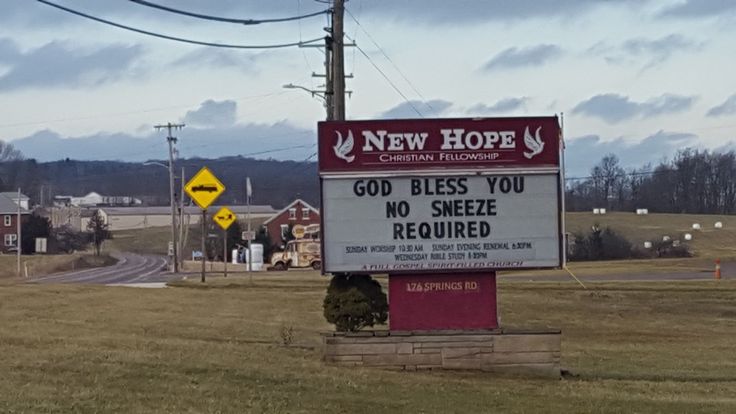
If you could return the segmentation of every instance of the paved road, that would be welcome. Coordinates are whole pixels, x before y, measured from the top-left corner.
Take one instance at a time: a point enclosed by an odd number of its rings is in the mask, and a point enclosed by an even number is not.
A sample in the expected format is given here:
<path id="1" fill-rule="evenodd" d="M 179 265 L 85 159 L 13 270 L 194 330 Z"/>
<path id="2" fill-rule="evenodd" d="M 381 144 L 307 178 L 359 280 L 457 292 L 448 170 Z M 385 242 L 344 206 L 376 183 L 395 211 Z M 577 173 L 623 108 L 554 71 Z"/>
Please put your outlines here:
<path id="1" fill-rule="evenodd" d="M 30 283 L 75 283 L 98 284 L 123 284 L 162 282 L 180 278 L 165 272 L 166 260 L 163 256 L 143 255 L 131 253 L 116 253 L 112 255 L 118 259 L 118 263 L 112 266 L 59 273 L 32 279 Z"/>

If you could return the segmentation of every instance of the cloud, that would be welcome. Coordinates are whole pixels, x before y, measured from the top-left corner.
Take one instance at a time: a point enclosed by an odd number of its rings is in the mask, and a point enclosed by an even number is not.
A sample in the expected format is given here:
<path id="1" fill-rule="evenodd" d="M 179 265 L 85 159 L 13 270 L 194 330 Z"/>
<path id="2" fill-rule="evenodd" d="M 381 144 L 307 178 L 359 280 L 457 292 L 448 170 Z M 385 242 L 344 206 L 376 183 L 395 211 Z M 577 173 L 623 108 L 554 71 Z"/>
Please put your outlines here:
<path id="1" fill-rule="evenodd" d="M 709 109 L 706 115 L 710 117 L 716 117 L 720 116 L 736 114 L 736 93 L 728 98 L 721 104 Z"/>
<path id="2" fill-rule="evenodd" d="M 200 48 L 188 53 L 171 63 L 172 66 L 181 66 L 198 67 L 209 66 L 215 68 L 220 68 L 224 67 L 231 68 L 235 68 L 247 73 L 256 73 L 256 61 L 263 54 L 256 54 L 252 52 L 227 50 L 211 48 Z"/>
<path id="3" fill-rule="evenodd" d="M 143 48 L 138 45 L 129 46 L 119 45 L 111 45 L 88 51 L 73 48 L 63 43 L 54 41 L 26 52 L 20 52 L 13 42 L 4 38 L 0 46 L 0 62 L 10 67 L 0 78 L 0 90 L 9 91 L 28 88 L 98 86 L 130 74 L 134 64 L 143 55 Z"/>
<path id="4" fill-rule="evenodd" d="M 270 124 L 239 124 L 223 127 L 196 127 L 188 126 L 177 132 L 177 150 L 182 158 L 204 157 L 209 158 L 241 155 L 256 158 L 269 158 L 281 160 L 303 160 L 315 152 L 316 136 L 315 131 L 308 129 L 302 129 L 285 122 L 278 122 Z M 28 158 L 36 158 L 39 162 L 54 161 L 67 158 L 79 160 L 107 160 L 140 161 L 155 159 L 165 159 L 168 155 L 165 132 L 149 132 L 139 135 L 103 132 L 79 137 L 66 137 L 48 129 L 11 141 Z"/>
<path id="5" fill-rule="evenodd" d="M 570 18 L 584 14 L 602 6 L 613 7 L 630 7 L 639 8 L 643 2 L 636 0 L 621 0 L 614 2 L 607 0 L 564 0 L 550 1 L 528 0 L 486 0 L 482 1 L 472 0 L 416 0 L 412 1 L 382 0 L 372 0 L 364 5 L 364 13 L 386 16 L 399 20 L 424 21 L 431 23 L 449 25 L 461 21 L 479 22 L 496 21 L 504 21 L 537 18 L 548 19 L 552 17 L 559 17 Z"/>
<path id="6" fill-rule="evenodd" d="M 660 14 L 661 17 L 669 17 L 689 19 L 716 17 L 736 12 L 736 2 L 729 0 L 686 0 L 685 2 L 665 8 Z"/>
<path id="7" fill-rule="evenodd" d="M 630 39 L 616 46 L 613 46 L 600 42 L 588 49 L 588 53 L 592 55 L 602 55 L 609 64 L 627 65 L 634 64 L 642 60 L 646 62 L 643 69 L 647 69 L 659 65 L 671 58 L 674 54 L 689 51 L 696 51 L 702 49 L 703 44 L 687 38 L 678 34 L 671 34 L 660 38 L 652 39 L 640 37 Z"/>
<path id="8" fill-rule="evenodd" d="M 498 101 L 493 104 L 489 105 L 481 103 L 475 105 L 467 109 L 466 113 L 470 115 L 479 115 L 507 113 L 515 111 L 525 107 L 525 103 L 529 100 L 527 97 L 516 98 L 513 97 L 509 98 L 505 98 Z"/>
<path id="9" fill-rule="evenodd" d="M 6 64 L 11 63 L 17 61 L 21 57 L 21 53 L 14 41 L 8 38 L 0 38 L 0 64 Z"/>
<path id="10" fill-rule="evenodd" d="M 695 145 L 697 141 L 697 136 L 689 133 L 669 132 L 661 130 L 637 142 L 628 142 L 622 138 L 605 141 L 598 135 L 588 135 L 567 140 L 565 153 L 567 173 L 568 177 L 576 177 L 587 176 L 591 168 L 600 161 L 603 156 L 609 153 L 614 153 L 621 161 L 621 165 L 626 168 L 639 168 L 649 163 L 657 163 L 666 158 L 670 158 L 682 148 Z"/>
<path id="11" fill-rule="evenodd" d="M 658 97 L 652 98 L 644 102 L 639 102 L 631 101 L 629 97 L 616 94 L 600 94 L 582 102 L 575 106 L 572 111 L 573 114 L 581 114 L 602 119 L 606 122 L 611 124 L 637 117 L 645 117 L 686 111 L 691 108 L 696 98 L 692 96 L 685 96 L 670 94 L 665 94 Z"/>
<path id="12" fill-rule="evenodd" d="M 377 117 L 383 119 L 406 119 L 426 117 L 435 117 L 439 116 L 452 106 L 452 103 L 447 101 L 437 99 L 435 100 L 423 101 L 413 100 L 399 104 L 378 115 Z M 417 112 L 418 110 L 421 114 L 421 116 Z"/>
<path id="13" fill-rule="evenodd" d="M 195 126 L 216 127 L 222 127 L 235 125 L 237 117 L 237 102 L 230 100 L 218 101 L 208 100 L 202 103 L 198 109 L 189 111 L 185 115 L 183 120 L 186 124 L 190 124 Z"/>
<path id="14" fill-rule="evenodd" d="M 518 68 L 532 66 L 540 66 L 561 56 L 562 51 L 558 46 L 549 44 L 542 44 L 519 49 L 516 47 L 509 48 L 501 52 L 489 60 L 483 67 L 484 70 L 489 71 Z"/>

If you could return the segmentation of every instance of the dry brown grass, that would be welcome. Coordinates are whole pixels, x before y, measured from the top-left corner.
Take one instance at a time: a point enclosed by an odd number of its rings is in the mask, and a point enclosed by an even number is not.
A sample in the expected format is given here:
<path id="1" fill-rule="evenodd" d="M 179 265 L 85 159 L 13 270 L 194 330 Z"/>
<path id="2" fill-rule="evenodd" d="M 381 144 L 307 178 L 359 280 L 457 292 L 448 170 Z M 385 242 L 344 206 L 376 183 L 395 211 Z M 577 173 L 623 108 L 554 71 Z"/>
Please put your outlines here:
<path id="1" fill-rule="evenodd" d="M 603 215 L 596 215 L 580 212 L 567 214 L 567 231 L 585 233 L 589 232 L 592 225 L 598 224 L 602 227 L 610 227 L 638 246 L 643 246 L 644 241 L 661 241 L 663 236 L 670 236 L 673 240 L 682 239 L 685 233 L 693 234 L 693 240 L 686 243 L 690 246 L 697 257 L 706 258 L 736 259 L 736 216 L 722 215 L 664 214 L 652 214 L 639 216 L 634 213 L 626 213 L 616 212 Z M 715 229 L 714 224 L 719 221 L 723 223 L 723 229 Z M 691 229 L 694 223 L 701 224 L 702 230 Z"/>
<path id="2" fill-rule="evenodd" d="M 524 412 L 666 412 L 671 413 L 736 412 L 736 344 L 736 286 L 735 282 L 625 283 L 591 284 L 596 289 L 582 290 L 571 283 L 500 282 L 500 312 L 503 326 L 549 326 L 563 329 L 563 364 L 578 376 L 559 381 L 501 378 L 479 373 L 443 372 L 402 373 L 367 369 L 342 369 L 324 366 L 320 360 L 320 331 L 329 329 L 321 314 L 321 304 L 328 279 L 311 272 L 260 273 L 250 282 L 248 276 L 212 278 L 204 286 L 195 280 L 183 282 L 180 287 L 157 290 L 87 286 L 12 285 L 0 288 L 0 412 L 285 413 L 339 412 L 354 413 L 405 412 L 449 413 Z M 293 345 L 283 347 L 283 327 L 292 327 Z"/>
<path id="3" fill-rule="evenodd" d="M 17 279 L 17 260 L 16 256 L 6 255 L 0 255 L 0 282 L 14 282 L 25 279 L 27 269 L 29 277 L 36 277 L 58 272 L 81 269 L 84 268 L 110 265 L 115 263 L 115 260 L 106 255 L 97 258 L 92 254 L 88 252 L 80 252 L 72 254 L 46 255 L 25 255 L 21 257 L 21 278 Z"/>

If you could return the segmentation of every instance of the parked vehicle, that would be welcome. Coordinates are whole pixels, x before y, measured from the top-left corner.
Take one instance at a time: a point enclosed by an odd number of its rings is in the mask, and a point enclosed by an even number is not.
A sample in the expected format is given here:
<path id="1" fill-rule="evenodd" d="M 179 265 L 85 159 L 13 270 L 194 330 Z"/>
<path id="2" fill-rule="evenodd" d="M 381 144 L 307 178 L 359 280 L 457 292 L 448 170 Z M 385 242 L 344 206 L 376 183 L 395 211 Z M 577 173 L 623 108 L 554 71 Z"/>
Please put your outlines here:
<path id="1" fill-rule="evenodd" d="M 321 269 L 321 252 L 320 241 L 317 239 L 298 239 L 287 242 L 284 252 L 273 252 L 271 259 L 271 269 L 276 270 L 286 270 L 290 268 L 306 268 L 310 267 L 316 270 Z"/>

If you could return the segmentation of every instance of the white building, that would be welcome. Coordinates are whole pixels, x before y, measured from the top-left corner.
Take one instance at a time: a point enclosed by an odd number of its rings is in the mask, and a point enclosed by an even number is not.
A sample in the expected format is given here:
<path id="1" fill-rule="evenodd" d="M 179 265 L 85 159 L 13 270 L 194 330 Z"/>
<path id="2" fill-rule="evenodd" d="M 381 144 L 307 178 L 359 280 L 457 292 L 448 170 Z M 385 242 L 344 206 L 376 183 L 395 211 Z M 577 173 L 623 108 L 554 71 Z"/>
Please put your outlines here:
<path id="1" fill-rule="evenodd" d="M 29 197 L 21 193 L 18 199 L 18 192 L 0 192 L 0 196 L 3 196 L 12 201 L 16 204 L 20 204 L 21 208 L 26 210 L 30 209 L 29 205 L 29 201 L 30 201 Z"/>

